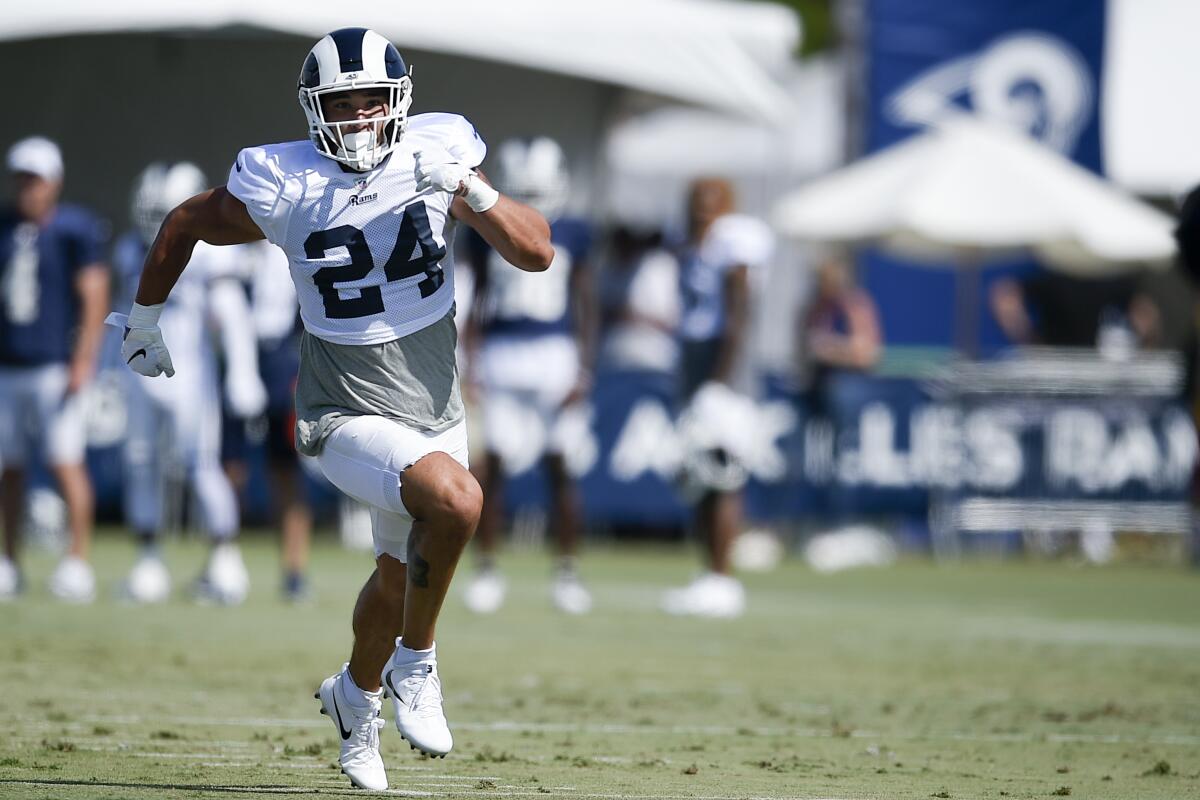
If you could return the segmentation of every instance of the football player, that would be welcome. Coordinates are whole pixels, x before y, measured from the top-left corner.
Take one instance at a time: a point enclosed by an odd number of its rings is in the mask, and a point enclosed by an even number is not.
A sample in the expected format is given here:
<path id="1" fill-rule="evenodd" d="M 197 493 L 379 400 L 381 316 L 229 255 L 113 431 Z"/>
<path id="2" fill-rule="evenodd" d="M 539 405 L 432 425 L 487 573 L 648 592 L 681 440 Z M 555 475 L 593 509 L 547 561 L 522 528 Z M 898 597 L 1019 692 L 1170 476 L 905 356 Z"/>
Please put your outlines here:
<path id="1" fill-rule="evenodd" d="M 198 599 L 228 605 L 242 603 L 249 589 L 248 575 L 235 541 L 240 524 L 234 491 L 220 465 L 221 405 L 217 358 L 209 336 L 210 322 L 219 330 L 226 371 L 226 395 L 235 414 L 245 418 L 259 413 L 266 404 L 266 392 L 258 373 L 256 348 L 249 306 L 238 279 L 243 248 L 220 248 L 201 243 L 196 246 L 189 264 L 162 311 L 159 324 L 180 365 L 173 380 L 163 382 L 129 372 L 127 392 L 129 430 L 125 447 L 125 515 L 141 546 L 141 553 L 125 584 L 125 597 L 139 603 L 166 601 L 171 581 L 157 545 L 163 522 L 165 458 L 169 456 L 182 470 L 200 508 L 213 547 L 206 567 L 195 587 Z M 137 179 L 132 199 L 133 229 L 119 239 L 114 249 L 114 267 L 123 289 L 123 307 L 131 304 L 143 262 L 169 210 L 205 189 L 207 182 L 197 166 L 184 162 L 171 165 L 154 162 Z"/>
<path id="2" fill-rule="evenodd" d="M 478 523 L 482 490 L 467 468 L 466 429 L 455 361 L 454 270 L 448 246 L 459 221 L 475 229 L 514 266 L 528 271 L 546 270 L 553 258 L 548 225 L 538 212 L 498 193 L 476 169 L 487 149 L 470 122 L 456 114 L 430 113 L 408 117 L 413 82 L 397 48 L 373 30 L 350 28 L 334 31 L 317 42 L 302 64 L 297 95 L 309 125 L 309 140 L 246 148 L 237 155 L 227 185 L 199 194 L 170 213 L 146 259 L 137 299 L 128 318 L 123 354 L 132 369 L 151 376 L 174 371 L 157 322 L 163 305 L 198 241 L 227 245 L 266 238 L 287 253 L 305 327 L 296 395 L 298 450 L 314 456 L 331 482 L 371 508 L 377 568 L 363 586 L 353 614 L 354 643 L 348 664 L 321 684 L 315 696 L 332 719 L 341 741 L 340 764 L 355 786 L 384 790 L 388 782 L 379 750 L 380 707 L 384 689 L 393 700 L 397 728 L 413 747 L 430 756 L 445 756 L 453 740 L 444 715 L 434 629 L 455 568 Z"/>
<path id="3" fill-rule="evenodd" d="M 472 328 L 478 331 L 479 346 L 471 348 L 470 370 L 481 391 L 486 439 L 486 462 L 479 476 L 484 490 L 484 505 L 476 538 L 480 565 L 463 595 L 468 607 L 479 614 L 496 612 L 504 600 L 506 585 L 495 564 L 505 473 L 518 472 L 541 460 L 545 469 L 550 497 L 549 529 L 559 551 L 551 592 L 552 603 L 562 612 L 585 614 L 592 606 L 591 595 L 578 578 L 576 561 L 581 520 L 579 496 L 563 455 L 569 444 L 569 422 L 565 424 L 564 413 L 579 407 L 590 391 L 594 316 L 587 259 L 592 237 L 588 223 L 563 214 L 569 186 L 564 153 L 556 142 L 546 137 L 508 140 L 498 147 L 498 185 L 509 195 L 533 207 L 549 220 L 555 255 L 551 271 L 543 275 L 516 270 L 478 235 L 470 236 L 470 262 L 475 275 L 475 310 Z"/>
<path id="4" fill-rule="evenodd" d="M 685 493 L 694 501 L 693 524 L 705 548 L 706 571 L 686 587 L 667 591 L 662 600 L 667 613 L 729 618 L 742 615 L 745 603 L 743 585 L 732 575 L 731 552 L 742 523 L 741 490 L 747 480 L 745 424 L 753 424 L 753 405 L 738 389 L 746 380 L 742 350 L 748 325 L 751 270 L 762 270 L 773 251 L 773 237 L 764 222 L 734 212 L 734 190 L 728 181 L 710 178 L 694 181 L 688 198 L 688 235 L 679 252 L 682 307 L 679 328 L 681 343 L 681 392 L 685 407 L 679 423 L 684 447 L 683 480 Z"/>
<path id="5" fill-rule="evenodd" d="M 15 143 L 6 155 L 15 190 L 14 206 L 0 211 L 0 465 L 0 506 L 3 510 L 5 553 L 0 559 L 0 600 L 11 598 L 23 589 L 18 560 L 19 529 L 24 511 L 24 477 L 30 442 L 36 439 L 65 499 L 71 536 L 68 551 L 51 576 L 49 588 L 60 600 L 89 603 L 95 595 L 95 577 L 88 560 L 95 502 L 85 463 L 85 430 L 81 391 L 91 379 L 102 334 L 104 310 L 109 306 L 109 271 L 104 259 L 108 228 L 84 208 L 57 203 L 62 189 L 63 161 L 57 145 L 42 137 L 31 137 Z"/>
<path id="6" fill-rule="evenodd" d="M 286 602 L 302 603 L 312 599 L 306 576 L 312 525 L 312 510 L 306 493 L 302 470 L 316 465 L 301 460 L 294 443 L 294 396 L 299 364 L 300 338 L 303 327 L 299 318 L 297 297 L 286 253 L 265 240 L 238 247 L 246 252 L 242 279 L 249 294 L 253 333 L 257 344 L 259 373 L 267 394 L 266 411 L 257 417 L 240 419 L 227 404 L 222 425 L 222 464 L 237 494 L 243 492 L 249 480 L 249 447 L 252 442 L 263 446 L 271 492 L 272 510 L 281 532 L 282 596 Z M 364 550 L 372 546 L 368 520 Z"/>

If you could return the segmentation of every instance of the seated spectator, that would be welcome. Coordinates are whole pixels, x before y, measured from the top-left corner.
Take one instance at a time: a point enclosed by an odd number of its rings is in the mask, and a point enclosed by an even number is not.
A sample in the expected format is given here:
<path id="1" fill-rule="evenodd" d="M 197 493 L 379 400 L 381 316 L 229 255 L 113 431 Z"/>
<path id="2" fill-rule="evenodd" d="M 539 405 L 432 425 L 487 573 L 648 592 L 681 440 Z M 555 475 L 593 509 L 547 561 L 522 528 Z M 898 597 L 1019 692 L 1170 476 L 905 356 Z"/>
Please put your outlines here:
<path id="1" fill-rule="evenodd" d="M 813 301 L 803 318 L 801 350 L 809 362 L 811 381 L 814 387 L 824 382 L 831 371 L 864 371 L 872 368 L 879 359 L 882 343 L 881 329 L 875 303 L 865 291 L 856 285 L 848 265 L 840 259 L 828 259 L 818 267 Z"/>
<path id="2" fill-rule="evenodd" d="M 1134 274 L 1091 278 L 1083 278 L 1045 270 L 1040 270 L 1022 278 L 1004 278 L 993 284 L 990 294 L 991 309 L 1002 330 L 1013 343 L 1021 345 L 1041 345 L 1057 347 L 1095 347 L 1102 325 L 1119 323 L 1128 317 L 1138 284 L 1138 276 Z"/>

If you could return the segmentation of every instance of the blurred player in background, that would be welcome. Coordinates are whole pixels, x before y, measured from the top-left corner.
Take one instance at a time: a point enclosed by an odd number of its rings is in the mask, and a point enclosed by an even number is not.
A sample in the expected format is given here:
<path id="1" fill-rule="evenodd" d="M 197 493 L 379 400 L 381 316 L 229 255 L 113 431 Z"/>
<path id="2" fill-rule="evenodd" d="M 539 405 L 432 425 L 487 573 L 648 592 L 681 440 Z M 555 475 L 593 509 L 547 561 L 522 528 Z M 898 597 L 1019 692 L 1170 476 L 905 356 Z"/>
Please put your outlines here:
<path id="1" fill-rule="evenodd" d="M 182 470 L 213 544 L 208 562 L 195 587 L 198 599 L 225 605 L 241 604 L 250 588 L 248 575 L 235 540 L 240 527 L 236 497 L 220 464 L 221 394 L 217 357 L 209 332 L 214 327 L 219 333 L 225 364 L 225 392 L 233 412 L 243 418 L 261 413 L 267 396 L 259 377 L 252 318 L 239 279 L 242 248 L 221 248 L 199 243 L 189 265 L 163 309 L 159 324 L 180 366 L 172 381 L 158 381 L 130 372 L 128 378 L 129 431 L 125 449 L 125 514 L 142 550 L 126 581 L 125 597 L 139 603 L 166 601 L 170 591 L 170 577 L 158 545 L 164 522 L 166 464 L 173 460 Z M 197 166 L 182 162 L 150 164 L 138 178 L 132 195 L 132 215 L 136 227 L 119 239 L 114 249 L 114 266 L 122 286 L 120 307 L 131 306 L 145 257 L 169 210 L 205 189 L 208 183 Z"/>
<path id="2" fill-rule="evenodd" d="M 598 359 L 602 369 L 643 372 L 668 376 L 676 375 L 679 355 L 678 329 L 680 309 L 678 259 L 662 244 L 660 234 L 640 234 L 627 228 L 618 228 L 613 233 L 607 260 L 598 280 L 598 304 L 600 311 L 602 333 Z"/>
<path id="3" fill-rule="evenodd" d="M 297 444 L 302 453 L 316 456 L 324 474 L 343 491 L 371 506 L 377 568 L 362 588 L 352 619 L 355 638 L 349 664 L 320 684 L 316 696 L 339 732 L 341 767 L 357 787 L 385 790 L 388 784 L 379 748 L 383 686 L 393 699 L 397 728 L 413 747 L 430 756 L 444 756 L 454 744 L 443 710 L 434 638 L 436 624 L 457 563 L 475 530 L 482 502 L 480 487 L 467 468 L 466 428 L 455 357 L 453 260 L 446 255 L 457 221 L 470 225 L 519 269 L 545 270 L 554 258 L 547 223 L 535 210 L 501 195 L 475 170 L 487 149 L 471 124 L 460 115 L 436 113 L 407 117 L 413 84 L 398 50 L 375 31 L 347 27 L 320 39 L 302 64 L 297 95 L 309 124 L 309 140 L 246 148 L 237 155 L 227 185 L 199 194 L 170 213 L 148 255 L 121 353 L 135 371 L 152 376 L 175 371 L 158 326 L 162 307 L 199 240 L 228 245 L 266 238 L 287 253 L 305 327 L 297 389 Z"/>
<path id="4" fill-rule="evenodd" d="M 295 419 L 295 388 L 299 368 L 301 324 L 298 313 L 298 298 L 291 278 L 286 253 L 263 240 L 243 246 L 252 315 L 252 325 L 258 347 L 258 367 L 267 395 L 265 414 L 252 420 L 230 419 L 229 429 L 224 432 L 224 449 L 225 470 L 240 493 L 248 479 L 246 450 L 251 438 L 264 444 L 271 491 L 272 511 L 281 532 L 282 596 L 290 602 L 303 602 L 311 597 L 306 576 L 313 520 L 312 511 L 306 495 L 303 471 L 294 441 Z"/>
<path id="5" fill-rule="evenodd" d="M 551 588 L 551 601 L 561 612 L 583 614 L 591 609 L 592 597 L 579 579 L 576 561 L 582 524 L 579 495 L 563 454 L 570 437 L 563 417 L 586 400 L 591 387 L 595 316 L 588 257 L 592 235 L 587 222 L 563 215 L 569 187 L 564 152 L 552 138 L 505 141 L 497 150 L 500 171 L 497 184 L 510 196 L 533 207 L 549 220 L 555 255 L 551 269 L 542 275 L 516 270 L 477 234 L 470 235 L 467 250 L 475 278 L 475 311 L 471 318 L 480 343 L 471 342 L 470 372 L 482 395 L 487 458 L 478 476 L 485 495 L 477 537 L 479 565 L 463 596 L 468 607 L 478 613 L 494 613 L 503 603 L 507 586 L 495 563 L 503 512 L 504 477 L 541 460 L 547 477 L 550 501 L 549 532 L 557 548 L 557 562 Z"/>
<path id="6" fill-rule="evenodd" d="M 65 601 L 90 602 L 95 594 L 95 577 L 88 560 L 94 510 L 93 490 L 84 464 L 85 431 L 79 391 L 91 380 L 102 335 L 103 316 L 109 301 L 109 271 L 103 260 L 108 228 L 83 208 L 58 203 L 63 181 L 63 161 L 58 147 L 47 138 L 33 137 L 18 141 L 7 153 L 7 166 L 15 185 L 14 204 L 0 212 L 0 466 L 0 491 L 5 541 L 4 557 L 0 561 L 0 599 L 11 598 L 21 591 L 23 582 L 18 563 L 18 547 L 25 502 L 25 469 L 33 440 L 37 440 L 67 505 L 70 534 L 69 550 L 49 579 L 51 592 Z"/>
<path id="7" fill-rule="evenodd" d="M 751 272 L 764 270 L 775 246 L 770 231 L 762 221 L 734 213 L 734 192 L 729 181 L 709 178 L 695 181 L 689 191 L 687 238 L 679 250 L 682 309 L 680 320 L 682 412 L 680 430 L 684 445 L 683 481 L 685 494 L 694 501 L 693 524 L 704 551 L 707 570 L 686 587 L 666 592 L 662 607 L 671 614 L 722 617 L 739 617 L 745 606 L 743 586 L 731 573 L 731 551 L 742 524 L 742 489 L 749 475 L 745 466 L 746 429 L 755 423 L 752 403 L 741 390 L 749 384 L 748 365 L 742 352 L 748 326 Z"/>

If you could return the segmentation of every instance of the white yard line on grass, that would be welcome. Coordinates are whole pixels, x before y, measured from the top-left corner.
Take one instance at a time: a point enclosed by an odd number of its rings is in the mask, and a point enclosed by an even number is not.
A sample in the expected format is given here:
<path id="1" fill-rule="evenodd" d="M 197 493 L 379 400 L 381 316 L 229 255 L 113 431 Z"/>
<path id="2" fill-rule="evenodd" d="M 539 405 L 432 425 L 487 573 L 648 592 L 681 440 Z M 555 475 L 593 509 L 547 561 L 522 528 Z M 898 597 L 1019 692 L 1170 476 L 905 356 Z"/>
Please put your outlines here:
<path id="1" fill-rule="evenodd" d="M 834 738 L 835 732 L 827 728 L 801 728 L 781 726 L 662 725 L 636 725 L 612 723 L 539 723 L 510 720 L 495 720 L 490 722 L 471 721 L 454 723 L 453 728 L 464 731 L 515 733 L 568 733 L 603 735 L 615 734 L 626 735 L 638 734 L 654 736 L 673 735 L 750 736 L 812 738 Z M 1191 746 L 1200 745 L 1200 734 L 1169 733 L 1144 736 L 1111 734 L 1079 734 L 1046 732 L 993 734 L 951 731 L 934 731 L 913 733 L 852 730 L 848 736 L 857 739 L 986 742 L 1006 743 L 1049 742 L 1105 744 L 1138 744 Z M 323 720 L 268 718 L 206 717 L 180 716 L 145 718 L 127 715 L 117 716 L 90 715 L 83 719 L 89 724 L 174 725 L 212 727 L 228 726 L 262 728 L 324 728 L 328 724 Z M 44 725 L 50 729 L 56 725 L 39 718 L 24 717 L 13 720 L 27 726 Z"/>
<path id="2" fill-rule="evenodd" d="M 210 791 L 239 794 L 319 795 L 323 793 L 322 788 L 306 787 L 265 787 L 210 784 L 193 786 L 184 784 L 149 784 L 142 786 L 129 783 L 109 784 L 99 781 L 74 783 L 31 780 L 6 780 L 1 785 L 19 785 L 67 790 L 74 788 L 103 788 L 107 786 L 117 786 L 124 790 L 134 790 L 150 792 L 160 792 L 165 788 L 180 790 Z M 780 796 L 768 795 L 675 795 L 578 792 L 570 787 L 549 787 L 552 792 L 568 793 L 570 797 L 582 800 L 847 800 L 843 798 L 822 798 L 793 795 Z M 546 797 L 546 791 L 517 789 L 489 788 L 485 792 L 487 797 Z M 447 792 L 414 791 L 399 789 L 390 789 L 376 794 L 404 797 L 427 797 L 450 796 Z M 332 793 L 345 794 L 344 789 L 327 787 Z"/>

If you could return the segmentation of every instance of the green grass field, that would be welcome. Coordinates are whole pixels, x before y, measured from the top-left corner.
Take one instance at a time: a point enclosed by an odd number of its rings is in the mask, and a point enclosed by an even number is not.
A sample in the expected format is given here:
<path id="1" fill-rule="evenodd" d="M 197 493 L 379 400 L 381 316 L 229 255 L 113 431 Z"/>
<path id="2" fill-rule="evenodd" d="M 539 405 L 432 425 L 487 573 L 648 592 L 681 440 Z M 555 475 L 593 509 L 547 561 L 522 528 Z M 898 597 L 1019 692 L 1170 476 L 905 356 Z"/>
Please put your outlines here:
<path id="1" fill-rule="evenodd" d="M 686 580 L 696 566 L 685 551 L 596 548 L 582 565 L 597 598 L 597 612 L 582 619 L 563 618 L 548 608 L 548 561 L 535 554 L 513 554 L 503 561 L 512 589 L 509 605 L 493 618 L 471 617 L 454 594 L 442 619 L 438 648 L 456 749 L 446 760 L 422 760 L 388 726 L 382 735 L 392 794 L 421 797 L 706 798 L 1200 798 L 1200 575 L 1171 566 L 1082 568 L 1061 564 L 970 562 L 947 568 L 914 561 L 889 570 L 819 576 L 792 560 L 771 574 L 748 577 L 751 613 L 737 623 L 668 619 L 655 609 L 660 588 Z M 31 590 L 21 601 L 0 609 L 0 720 L 0 798 L 224 798 L 290 795 L 361 796 L 336 769 L 336 733 L 311 696 L 320 680 L 337 669 L 349 652 L 349 611 L 370 559 L 319 543 L 314 553 L 316 602 L 298 609 L 279 602 L 274 546 L 261 536 L 246 545 L 255 588 L 244 608 L 195 607 L 182 598 L 157 608 L 121 607 L 110 593 L 134 554 L 126 538 L 109 534 L 97 543 L 96 563 L 106 596 L 88 608 L 58 606 L 43 591 L 50 557 L 30 554 Z M 193 577 L 205 553 L 197 543 L 180 543 L 167 551 L 178 585 Z"/>

